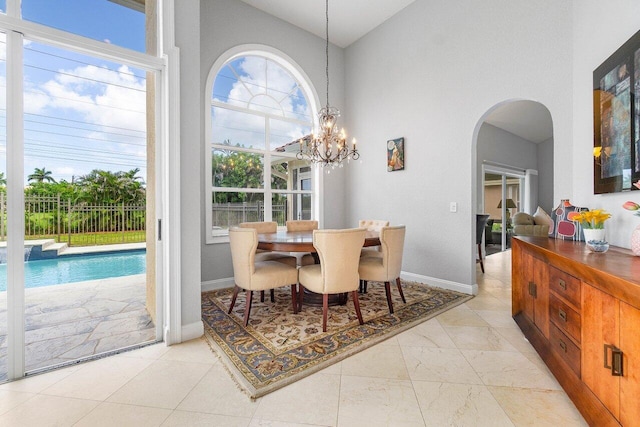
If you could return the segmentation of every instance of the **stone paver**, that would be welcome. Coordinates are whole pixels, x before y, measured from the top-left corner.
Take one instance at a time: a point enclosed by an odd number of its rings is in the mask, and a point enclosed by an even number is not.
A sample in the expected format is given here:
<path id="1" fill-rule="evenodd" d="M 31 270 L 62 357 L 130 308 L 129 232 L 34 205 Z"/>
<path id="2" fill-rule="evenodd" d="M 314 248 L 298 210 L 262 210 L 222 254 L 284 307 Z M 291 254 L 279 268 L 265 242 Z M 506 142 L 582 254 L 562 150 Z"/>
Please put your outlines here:
<path id="1" fill-rule="evenodd" d="M 146 276 L 143 274 L 137 275 L 29 289 L 25 290 L 25 355 L 27 371 L 43 368 L 118 349 L 155 340 L 155 326 L 145 307 L 146 289 Z M 6 322 L 0 322 L 0 381 L 6 379 Z M 7 315 L 6 292 L 0 292 L 0 320 L 5 319 Z"/>

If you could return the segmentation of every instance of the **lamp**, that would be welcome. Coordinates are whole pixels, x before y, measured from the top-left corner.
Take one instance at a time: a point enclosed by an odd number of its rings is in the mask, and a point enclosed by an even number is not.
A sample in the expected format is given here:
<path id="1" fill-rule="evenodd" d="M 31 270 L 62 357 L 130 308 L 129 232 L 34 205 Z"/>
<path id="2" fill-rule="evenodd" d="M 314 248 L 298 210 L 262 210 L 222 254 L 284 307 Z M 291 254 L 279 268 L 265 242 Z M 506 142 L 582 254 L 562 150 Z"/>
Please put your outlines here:
<path id="1" fill-rule="evenodd" d="M 326 106 L 318 112 L 319 132 L 308 138 L 299 139 L 299 150 L 296 156 L 298 160 L 306 159 L 317 165 L 324 167 L 329 166 L 333 168 L 338 166 L 343 167 L 343 161 L 352 158 L 356 160 L 360 157 L 356 147 L 356 140 L 353 138 L 351 148 L 346 139 L 346 134 L 344 129 L 338 131 L 337 119 L 340 115 L 340 110 L 329 105 L 329 10 L 328 6 L 329 0 L 326 0 L 326 86 Z"/>
<path id="2" fill-rule="evenodd" d="M 506 200 L 506 222 L 508 226 L 508 224 L 510 220 L 510 213 L 509 209 L 513 208 L 517 208 L 517 206 L 513 200 L 514 199 L 508 198 Z M 499 209 L 503 208 L 502 207 L 502 199 L 501 199 L 497 207 Z"/>

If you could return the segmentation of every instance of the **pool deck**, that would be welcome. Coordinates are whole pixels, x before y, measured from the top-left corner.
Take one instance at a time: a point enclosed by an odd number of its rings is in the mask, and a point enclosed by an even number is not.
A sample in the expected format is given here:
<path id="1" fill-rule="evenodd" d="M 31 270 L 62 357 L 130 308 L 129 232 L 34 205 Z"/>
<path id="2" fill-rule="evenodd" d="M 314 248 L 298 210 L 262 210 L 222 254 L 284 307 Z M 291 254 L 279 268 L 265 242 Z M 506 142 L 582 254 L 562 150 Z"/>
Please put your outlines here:
<path id="1" fill-rule="evenodd" d="M 36 288 L 25 289 L 25 358 L 27 371 L 36 370 L 155 340 L 155 326 L 145 307 L 146 295 L 146 274 L 136 275 Z M 0 292 L 0 381 L 6 380 L 6 365 L 7 303 L 6 292 Z M 126 246 L 130 250 L 129 245 L 110 245 L 114 246 Z"/>

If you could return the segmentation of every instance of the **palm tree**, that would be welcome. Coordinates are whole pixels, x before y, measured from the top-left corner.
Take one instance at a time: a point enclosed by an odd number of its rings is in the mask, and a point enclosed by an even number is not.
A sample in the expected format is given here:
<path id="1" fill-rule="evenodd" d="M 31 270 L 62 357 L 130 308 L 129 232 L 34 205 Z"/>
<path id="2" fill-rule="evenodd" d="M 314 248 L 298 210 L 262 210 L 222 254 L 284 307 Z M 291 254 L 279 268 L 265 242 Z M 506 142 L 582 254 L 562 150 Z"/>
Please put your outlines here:
<path id="1" fill-rule="evenodd" d="M 6 186 L 7 182 L 6 179 L 5 174 L 4 172 L 0 172 L 0 186 Z"/>
<path id="2" fill-rule="evenodd" d="M 38 183 L 41 183 L 45 181 L 55 183 L 55 179 L 51 176 L 52 172 L 47 170 L 44 166 L 43 168 L 35 168 L 33 173 L 28 176 L 28 182 L 34 181 Z"/>

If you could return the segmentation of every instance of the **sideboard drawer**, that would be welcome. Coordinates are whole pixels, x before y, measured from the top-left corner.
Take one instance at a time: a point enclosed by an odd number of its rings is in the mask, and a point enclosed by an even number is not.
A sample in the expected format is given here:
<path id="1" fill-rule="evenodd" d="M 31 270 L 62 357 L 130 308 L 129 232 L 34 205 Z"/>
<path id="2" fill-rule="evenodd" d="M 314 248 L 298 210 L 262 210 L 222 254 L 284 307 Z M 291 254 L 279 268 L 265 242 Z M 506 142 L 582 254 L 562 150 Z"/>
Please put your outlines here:
<path id="1" fill-rule="evenodd" d="M 552 266 L 549 266 L 549 275 L 550 289 L 560 296 L 579 309 L 581 302 L 581 284 L 580 280 Z"/>
<path id="2" fill-rule="evenodd" d="M 581 374 L 581 353 L 580 348 L 573 343 L 562 331 L 553 324 L 550 324 L 550 340 L 551 347 L 555 353 L 559 355 L 567 364 L 576 375 L 580 378 Z"/>
<path id="3" fill-rule="evenodd" d="M 564 332 L 573 338 L 578 343 L 580 343 L 581 337 L 581 315 L 568 305 L 566 304 L 555 295 L 550 292 L 549 305 L 549 316 L 551 321 Z"/>

